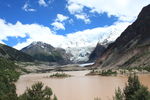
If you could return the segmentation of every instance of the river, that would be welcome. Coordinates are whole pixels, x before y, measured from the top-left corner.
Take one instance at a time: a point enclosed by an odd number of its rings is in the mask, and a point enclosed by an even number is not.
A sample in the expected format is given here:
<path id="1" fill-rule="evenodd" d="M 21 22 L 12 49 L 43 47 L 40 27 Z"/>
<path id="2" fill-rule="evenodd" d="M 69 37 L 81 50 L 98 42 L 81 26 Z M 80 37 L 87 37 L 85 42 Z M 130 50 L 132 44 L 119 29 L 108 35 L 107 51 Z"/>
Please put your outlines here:
<path id="1" fill-rule="evenodd" d="M 48 78 L 46 77 L 53 73 L 32 74 L 22 75 L 16 83 L 17 94 L 19 95 L 23 93 L 26 89 L 27 87 L 31 87 L 31 85 L 37 82 L 42 82 L 47 86 L 51 87 L 55 95 L 57 96 L 58 100 L 94 100 L 94 98 L 98 97 L 102 99 L 100 100 L 112 100 L 113 94 L 114 96 L 115 91 L 118 87 L 123 88 L 127 82 L 127 76 L 106 76 L 108 77 L 102 76 L 84 76 L 90 71 L 72 71 L 68 72 L 64 72 L 66 73 L 74 76 L 66 78 L 61 79 L 55 78 Z M 139 75 L 139 78 L 142 83 L 143 84 L 149 88 L 150 91 L 150 75 L 148 74 L 144 74 L 146 75 Z"/>

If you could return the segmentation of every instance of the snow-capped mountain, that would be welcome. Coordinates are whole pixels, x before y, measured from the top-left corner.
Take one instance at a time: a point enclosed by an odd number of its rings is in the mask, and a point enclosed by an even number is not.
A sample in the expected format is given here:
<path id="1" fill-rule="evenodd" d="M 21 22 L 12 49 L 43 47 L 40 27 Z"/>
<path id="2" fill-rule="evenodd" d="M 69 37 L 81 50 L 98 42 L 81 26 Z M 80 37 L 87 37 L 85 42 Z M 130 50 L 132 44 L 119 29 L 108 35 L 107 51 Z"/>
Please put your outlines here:
<path id="1" fill-rule="evenodd" d="M 84 62 L 88 61 L 89 60 L 89 56 L 94 49 L 96 47 L 68 47 L 67 49 L 66 47 L 66 52 L 70 54 L 72 54 L 72 56 L 70 58 L 71 61 L 75 63 Z"/>
<path id="2" fill-rule="evenodd" d="M 66 53 L 66 51 L 64 49 L 60 48 L 55 48 L 49 44 L 41 42 L 34 42 L 32 43 L 28 46 L 22 49 L 21 51 L 25 52 L 25 53 L 30 55 L 36 59 L 37 60 L 41 61 L 56 62 L 63 64 L 70 63 L 69 57 L 70 55 Z"/>
<path id="3" fill-rule="evenodd" d="M 95 49 L 97 45 L 98 44 L 99 44 L 105 47 L 106 49 L 108 45 L 115 41 L 115 40 L 119 35 L 119 33 L 120 31 L 114 28 L 111 28 L 109 32 L 107 34 L 104 32 L 105 33 L 101 32 L 99 37 L 92 37 L 91 35 L 91 38 L 95 38 L 95 40 L 92 39 L 90 40 L 82 38 L 82 36 L 77 39 L 74 39 L 74 38 L 66 43 L 66 45 L 65 42 L 62 46 L 63 49 L 64 48 L 68 54 L 69 53 L 73 55 L 71 57 L 70 60 L 76 63 L 79 62 L 85 62 L 89 60 L 89 57 L 91 54 Z M 65 47 L 63 47 L 63 46 L 65 43 Z"/>
<path id="4" fill-rule="evenodd" d="M 89 58 L 88 58 L 91 53 L 95 47 L 96 46 L 90 47 L 92 46 L 86 47 L 69 47 L 64 49 L 62 48 L 58 48 L 54 47 L 49 44 L 41 42 L 37 41 L 39 42 L 33 42 L 29 45 L 21 50 L 22 51 L 34 57 L 35 59 L 44 61 L 48 61 L 63 60 L 60 58 L 64 58 L 62 59 L 68 62 L 78 63 L 79 62 L 84 62 L 88 61 Z"/>
<path id="5" fill-rule="evenodd" d="M 67 36 L 71 38 L 64 39 L 63 42 L 57 41 L 55 41 L 55 44 L 48 42 L 45 43 L 41 42 L 34 42 L 32 43 L 28 46 L 25 48 L 30 48 L 30 46 L 39 45 L 37 46 L 41 48 L 40 49 L 44 48 L 43 49 L 42 53 L 43 51 L 47 51 L 51 52 L 48 50 L 47 49 L 49 48 L 53 50 L 54 49 L 58 48 L 63 49 L 66 54 L 68 55 L 67 58 L 68 59 L 73 62 L 76 63 L 81 62 L 85 62 L 89 60 L 89 57 L 92 52 L 95 48 L 97 44 L 98 43 L 107 47 L 109 43 L 110 43 L 115 40 L 115 36 L 116 38 L 118 34 L 118 30 L 116 30 L 112 28 L 111 28 L 109 32 L 109 34 L 108 32 L 106 36 L 105 33 L 98 33 L 101 35 L 98 37 L 94 37 L 89 35 L 90 38 L 91 36 L 91 39 L 87 38 L 85 38 L 82 36 L 81 36 L 77 38 L 76 38 L 73 36 Z M 94 39 L 96 40 L 93 40 Z M 34 55 L 34 52 L 33 53 Z"/>

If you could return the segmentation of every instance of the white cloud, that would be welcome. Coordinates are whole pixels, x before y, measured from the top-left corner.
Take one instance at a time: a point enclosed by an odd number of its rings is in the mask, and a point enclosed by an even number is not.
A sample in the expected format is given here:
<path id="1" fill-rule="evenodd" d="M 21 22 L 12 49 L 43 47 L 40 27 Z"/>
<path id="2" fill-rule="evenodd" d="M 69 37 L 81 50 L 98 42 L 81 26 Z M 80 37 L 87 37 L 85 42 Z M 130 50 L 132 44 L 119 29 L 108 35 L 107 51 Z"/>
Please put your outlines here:
<path id="1" fill-rule="evenodd" d="M 58 22 L 54 22 L 50 25 L 54 26 L 54 30 L 58 30 L 62 29 L 65 30 L 65 28 L 63 24 L 64 23 Z"/>
<path id="2" fill-rule="evenodd" d="M 55 44 L 57 45 L 56 41 L 57 39 L 61 40 L 63 38 L 62 36 L 58 36 L 56 37 L 52 32 L 50 28 L 37 24 L 23 24 L 20 22 L 18 22 L 15 24 L 8 23 L 1 19 L 0 20 L 0 41 L 5 40 L 7 40 L 8 35 L 10 37 L 23 37 L 21 38 L 28 36 L 29 36 L 29 37 L 26 42 L 22 43 L 19 43 L 14 47 L 20 49 L 25 46 L 29 45 L 31 42 L 36 41 L 42 41 L 48 43 L 52 43 L 53 45 Z"/>
<path id="3" fill-rule="evenodd" d="M 7 40 L 7 37 L 24 37 L 29 36 L 29 37 L 26 42 L 20 43 L 19 43 L 15 46 L 14 47 L 18 49 L 20 49 L 30 44 L 31 42 L 36 41 L 42 41 L 46 43 L 48 43 L 55 47 L 60 47 L 64 48 L 71 47 L 80 47 L 91 46 L 95 46 L 99 40 L 101 43 L 104 39 L 108 38 L 109 41 L 115 40 L 121 33 L 130 23 L 126 22 L 117 22 L 110 26 L 100 27 L 95 28 L 91 29 L 87 29 L 85 30 L 72 33 L 68 33 L 66 36 L 58 35 L 52 32 L 50 28 L 42 25 L 36 24 L 23 24 L 20 22 L 15 23 L 17 24 L 12 24 L 7 22 L 2 19 L 0 19 L 0 41 L 5 40 Z M 110 35 L 111 33 L 111 37 Z"/>
<path id="4" fill-rule="evenodd" d="M 47 7 L 49 5 L 44 1 L 46 0 L 39 0 L 38 2 L 40 6 Z"/>
<path id="5" fill-rule="evenodd" d="M 69 19 L 69 17 L 67 16 L 61 15 L 63 14 L 57 14 L 57 16 L 54 22 L 51 24 L 54 28 L 54 30 L 61 30 L 59 29 L 65 30 L 65 21 Z"/>
<path id="6" fill-rule="evenodd" d="M 91 22 L 91 20 L 90 20 L 88 15 L 85 13 L 83 11 L 84 6 L 76 3 L 69 3 L 67 6 L 67 8 L 71 14 L 75 15 L 76 18 L 84 21 L 85 23 L 86 24 L 92 23 Z"/>
<path id="7" fill-rule="evenodd" d="M 79 4 L 74 3 L 70 3 L 72 4 L 67 5 L 67 7 L 69 11 L 71 14 L 80 13 L 83 11 L 83 6 Z"/>
<path id="8" fill-rule="evenodd" d="M 57 14 L 57 17 L 55 21 L 63 22 L 64 21 L 68 19 L 68 16 L 65 16 L 61 14 Z"/>
<path id="9" fill-rule="evenodd" d="M 74 16 L 78 19 L 79 19 L 83 20 L 86 24 L 92 23 L 91 22 L 87 15 L 85 14 L 77 14 Z"/>
<path id="10" fill-rule="evenodd" d="M 120 37 L 121 32 L 131 23 L 125 22 L 122 23 L 118 22 L 110 26 L 100 27 L 95 28 L 91 29 L 87 29 L 82 31 L 80 31 L 73 33 L 69 33 L 67 36 L 68 41 L 72 41 L 67 43 L 69 44 L 68 45 L 75 47 L 77 46 L 78 48 L 78 46 L 82 47 L 87 46 L 95 46 L 99 40 L 99 42 L 103 42 L 107 37 L 109 41 L 114 41 L 119 35 Z M 74 44 L 71 44 L 72 43 Z"/>
<path id="11" fill-rule="evenodd" d="M 37 9 L 30 8 L 29 2 L 27 1 L 22 8 L 24 11 L 29 12 L 35 12 L 36 10 Z"/>
<path id="12" fill-rule="evenodd" d="M 101 14 L 105 12 L 109 15 L 107 16 L 115 15 L 113 16 L 119 17 L 120 20 L 125 21 L 131 21 L 135 20 L 136 17 L 142 8 L 150 3 L 150 0 L 67 0 L 68 3 L 67 6 L 68 9 L 71 14 L 76 14 L 76 12 L 85 13 L 83 10 L 85 6 L 86 7 L 90 9 L 90 12 L 95 12 Z"/>
<path id="13" fill-rule="evenodd" d="M 1 44 L 6 44 L 2 41 L 0 41 Z"/>

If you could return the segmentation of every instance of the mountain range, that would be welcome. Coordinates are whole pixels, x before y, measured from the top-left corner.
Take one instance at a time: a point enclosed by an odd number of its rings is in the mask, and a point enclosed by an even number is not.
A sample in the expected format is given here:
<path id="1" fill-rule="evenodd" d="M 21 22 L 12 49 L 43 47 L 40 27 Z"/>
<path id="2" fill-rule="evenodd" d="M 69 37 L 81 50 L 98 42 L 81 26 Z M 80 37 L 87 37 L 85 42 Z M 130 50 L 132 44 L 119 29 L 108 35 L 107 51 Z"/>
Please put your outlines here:
<path id="1" fill-rule="evenodd" d="M 65 49 L 61 48 L 57 48 L 52 46 L 49 44 L 38 41 L 37 42 L 33 42 L 29 45 L 20 50 L 20 51 L 6 45 L 2 44 L 0 44 L 0 57 L 1 57 L 12 60 L 16 61 L 31 62 L 37 61 L 50 62 L 55 62 L 61 64 L 78 63 L 83 63 L 87 61 L 88 61 L 89 58 L 88 58 L 92 51 L 93 51 L 94 47 L 80 47 L 72 48 L 74 47 L 69 48 L 69 47 Z"/>

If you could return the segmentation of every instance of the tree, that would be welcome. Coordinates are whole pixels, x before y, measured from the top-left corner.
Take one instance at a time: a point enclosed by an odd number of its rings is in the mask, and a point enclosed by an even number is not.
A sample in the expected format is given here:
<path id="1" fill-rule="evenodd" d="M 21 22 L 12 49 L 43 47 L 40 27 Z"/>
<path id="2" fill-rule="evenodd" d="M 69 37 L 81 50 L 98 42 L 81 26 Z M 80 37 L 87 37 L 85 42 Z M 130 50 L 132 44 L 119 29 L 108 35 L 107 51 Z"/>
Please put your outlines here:
<path id="1" fill-rule="evenodd" d="M 115 97 L 112 99 L 117 100 L 124 100 L 124 95 L 119 87 L 118 90 L 115 91 Z"/>
<path id="2" fill-rule="evenodd" d="M 139 81 L 138 76 L 137 77 L 134 73 L 134 75 L 130 75 L 128 79 L 128 83 L 124 89 L 122 94 L 121 90 L 116 91 L 115 95 L 114 100 L 150 100 L 150 93 L 147 88 L 148 87 L 143 86 Z"/>
<path id="3" fill-rule="evenodd" d="M 14 83 L 17 81 L 20 75 L 20 74 L 17 70 L 18 67 L 19 69 L 19 66 L 16 66 L 14 62 L 8 60 L 3 58 L 0 58 L 0 100 L 52 100 L 51 97 L 53 94 L 51 88 L 47 87 L 47 85 L 44 89 L 43 86 L 44 86 L 43 83 L 39 82 L 35 84 L 30 88 L 32 89 L 28 88 L 24 94 L 19 97 L 17 96 L 16 91 L 16 87 Z M 54 99 L 57 100 L 56 96 L 55 95 Z"/>
<path id="4" fill-rule="evenodd" d="M 57 98 L 54 94 L 54 99 L 52 100 L 57 100 Z"/>
<path id="5" fill-rule="evenodd" d="M 44 89 L 43 86 L 44 86 L 43 83 L 39 82 L 37 83 L 34 84 L 34 86 L 33 84 L 31 88 L 27 88 L 27 89 L 24 94 L 19 97 L 19 100 L 52 100 L 52 98 L 51 98 L 53 94 L 52 90 L 50 90 L 52 89 L 46 86 Z M 54 96 L 54 100 L 57 100 L 57 98 L 58 97 Z"/>
<path id="6" fill-rule="evenodd" d="M 124 92 L 126 100 L 133 100 L 133 96 L 135 95 L 135 91 L 136 93 L 141 87 L 141 85 L 139 81 L 138 76 L 136 76 L 135 73 L 132 77 L 131 74 L 128 79 L 128 86 L 127 84 L 124 90 Z"/>
<path id="7" fill-rule="evenodd" d="M 16 88 L 14 82 L 16 82 L 19 77 L 20 73 L 16 71 L 16 68 L 19 67 L 15 65 L 14 62 L 7 60 L 3 58 L 0 58 L 0 100 L 17 100 Z"/>
<path id="8" fill-rule="evenodd" d="M 150 100 L 150 93 L 147 88 L 148 87 L 141 86 L 141 88 L 137 91 L 135 93 L 133 97 L 133 100 Z"/>

